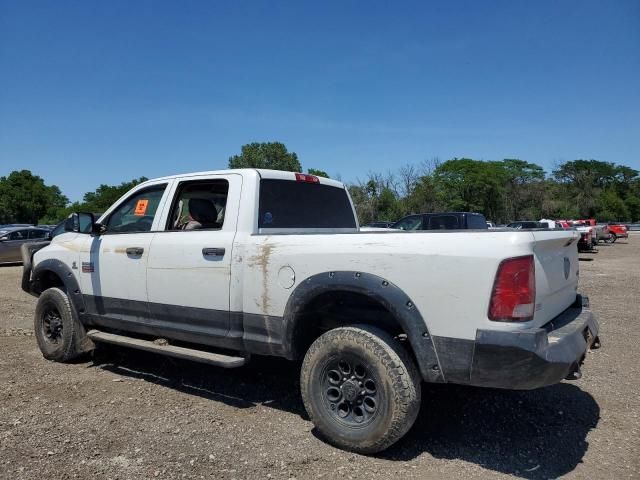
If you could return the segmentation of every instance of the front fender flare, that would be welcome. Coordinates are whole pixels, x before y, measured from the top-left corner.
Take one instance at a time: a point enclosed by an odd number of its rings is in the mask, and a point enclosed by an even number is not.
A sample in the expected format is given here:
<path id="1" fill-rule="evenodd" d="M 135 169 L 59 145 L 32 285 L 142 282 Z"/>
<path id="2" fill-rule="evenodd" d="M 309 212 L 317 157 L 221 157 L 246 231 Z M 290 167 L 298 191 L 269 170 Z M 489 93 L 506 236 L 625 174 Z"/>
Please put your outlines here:
<path id="1" fill-rule="evenodd" d="M 82 315 L 85 310 L 84 300 L 77 280 L 70 267 L 61 261 L 56 259 L 47 259 L 40 262 L 33 268 L 32 277 L 32 290 L 41 291 L 41 282 L 44 274 L 50 271 L 57 275 L 63 283 L 68 296 L 78 315 Z"/>
<path id="2" fill-rule="evenodd" d="M 284 355 L 291 360 L 298 357 L 305 352 L 298 352 L 294 343 L 295 332 L 301 312 L 308 303 L 319 295 L 331 291 L 346 291 L 363 294 L 379 302 L 394 316 L 407 336 L 417 360 L 423 379 L 430 382 L 445 382 L 430 333 L 422 316 L 415 304 L 399 287 L 387 280 L 377 275 L 362 272 L 350 271 L 333 271 L 314 275 L 304 280 L 297 286 L 288 300 L 283 318 Z"/>

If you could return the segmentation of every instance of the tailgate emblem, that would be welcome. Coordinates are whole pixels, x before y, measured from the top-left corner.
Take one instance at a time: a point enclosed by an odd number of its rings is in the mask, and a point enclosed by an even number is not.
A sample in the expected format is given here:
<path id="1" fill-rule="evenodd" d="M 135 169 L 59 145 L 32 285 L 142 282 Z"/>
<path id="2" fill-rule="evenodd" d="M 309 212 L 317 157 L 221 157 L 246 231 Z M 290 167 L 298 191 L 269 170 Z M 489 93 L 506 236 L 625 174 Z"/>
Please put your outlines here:
<path id="1" fill-rule="evenodd" d="M 568 279 L 569 278 L 570 270 L 570 262 L 569 258 L 565 257 L 564 258 L 564 275 L 565 279 Z"/>

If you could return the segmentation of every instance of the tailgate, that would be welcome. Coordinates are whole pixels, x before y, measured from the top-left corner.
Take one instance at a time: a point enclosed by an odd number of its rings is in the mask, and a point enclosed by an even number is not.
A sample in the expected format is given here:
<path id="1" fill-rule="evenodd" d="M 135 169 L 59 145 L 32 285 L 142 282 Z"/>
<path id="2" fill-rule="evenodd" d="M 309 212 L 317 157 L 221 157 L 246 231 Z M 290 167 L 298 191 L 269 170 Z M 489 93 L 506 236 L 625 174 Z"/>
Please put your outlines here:
<path id="1" fill-rule="evenodd" d="M 533 323 L 537 326 L 542 326 L 565 310 L 574 302 L 576 297 L 579 271 L 577 245 L 580 235 L 577 231 L 533 231 L 535 242 L 534 248 L 536 281 L 536 309 Z"/>

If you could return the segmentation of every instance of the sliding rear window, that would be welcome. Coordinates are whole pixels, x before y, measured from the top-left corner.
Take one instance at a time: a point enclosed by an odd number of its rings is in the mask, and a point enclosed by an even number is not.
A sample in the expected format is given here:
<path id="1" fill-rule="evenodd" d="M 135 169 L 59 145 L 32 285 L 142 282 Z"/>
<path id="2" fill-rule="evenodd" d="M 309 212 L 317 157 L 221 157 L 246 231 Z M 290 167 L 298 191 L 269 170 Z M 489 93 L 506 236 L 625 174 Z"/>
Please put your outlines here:
<path id="1" fill-rule="evenodd" d="M 321 184 L 272 179 L 263 179 L 260 183 L 259 215 L 258 224 L 259 228 L 311 228 L 355 228 L 356 224 L 352 208 L 345 189 Z"/>

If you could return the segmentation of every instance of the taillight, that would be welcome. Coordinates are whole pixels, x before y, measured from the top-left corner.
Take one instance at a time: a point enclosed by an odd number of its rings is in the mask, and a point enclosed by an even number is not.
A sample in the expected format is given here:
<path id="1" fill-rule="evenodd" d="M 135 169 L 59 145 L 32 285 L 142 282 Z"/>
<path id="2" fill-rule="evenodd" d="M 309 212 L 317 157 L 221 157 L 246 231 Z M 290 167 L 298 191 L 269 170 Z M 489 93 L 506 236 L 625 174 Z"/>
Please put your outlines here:
<path id="1" fill-rule="evenodd" d="M 306 174 L 300 173 L 295 173 L 295 175 L 296 181 L 310 183 L 319 183 L 320 181 L 318 177 L 313 175 Z"/>
<path id="2" fill-rule="evenodd" d="M 498 268 L 492 292 L 488 316 L 491 321 L 522 322 L 532 320 L 534 315 L 535 307 L 535 267 L 533 255 L 505 259 L 501 262 Z"/>

